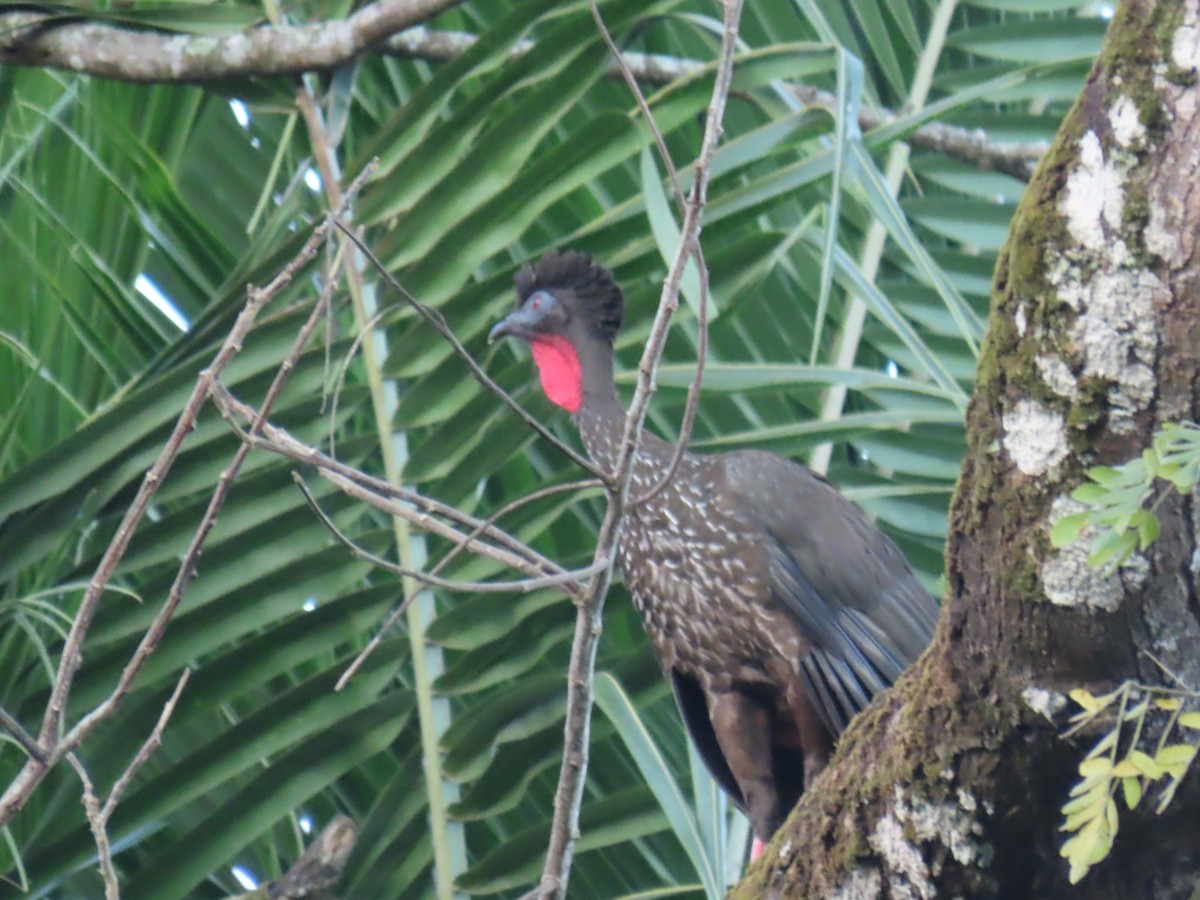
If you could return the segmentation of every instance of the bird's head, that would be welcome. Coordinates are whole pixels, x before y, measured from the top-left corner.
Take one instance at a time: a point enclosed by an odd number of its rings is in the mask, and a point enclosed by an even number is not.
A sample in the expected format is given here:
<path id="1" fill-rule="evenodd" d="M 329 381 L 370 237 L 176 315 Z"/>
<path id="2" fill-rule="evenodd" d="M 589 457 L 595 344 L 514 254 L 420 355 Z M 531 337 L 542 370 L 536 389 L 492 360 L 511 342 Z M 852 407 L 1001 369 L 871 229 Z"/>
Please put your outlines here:
<path id="1" fill-rule="evenodd" d="M 518 299 L 516 309 L 493 327 L 488 337 L 489 343 L 505 336 L 519 337 L 530 343 L 544 391 L 553 402 L 573 413 L 579 411 L 584 391 L 581 354 L 598 353 L 611 357 L 613 342 L 621 324 L 624 304 L 623 296 L 610 271 L 594 262 L 588 255 L 573 251 L 549 251 L 534 266 L 524 265 L 515 276 Z"/>

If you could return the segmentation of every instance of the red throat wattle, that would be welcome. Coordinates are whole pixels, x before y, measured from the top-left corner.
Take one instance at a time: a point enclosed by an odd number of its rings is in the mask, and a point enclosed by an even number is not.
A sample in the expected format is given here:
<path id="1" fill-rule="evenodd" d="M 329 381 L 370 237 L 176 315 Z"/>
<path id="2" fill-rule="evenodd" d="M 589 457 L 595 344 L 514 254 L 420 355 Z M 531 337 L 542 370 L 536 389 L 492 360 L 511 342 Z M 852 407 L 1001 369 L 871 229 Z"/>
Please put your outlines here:
<path id="1" fill-rule="evenodd" d="M 532 352 L 539 371 L 540 380 L 545 393 L 552 402 L 572 413 L 578 413 L 582 402 L 582 376 L 580 360 L 574 346 L 565 338 L 556 335 L 536 338 L 531 344 Z"/>

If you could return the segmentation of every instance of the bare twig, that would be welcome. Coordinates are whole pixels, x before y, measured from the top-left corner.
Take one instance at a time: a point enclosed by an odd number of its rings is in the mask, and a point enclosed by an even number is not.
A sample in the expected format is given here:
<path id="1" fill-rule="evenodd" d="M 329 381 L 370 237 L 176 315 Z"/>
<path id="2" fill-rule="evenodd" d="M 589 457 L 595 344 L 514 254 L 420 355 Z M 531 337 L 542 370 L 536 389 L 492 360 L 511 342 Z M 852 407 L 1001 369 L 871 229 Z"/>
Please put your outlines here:
<path id="1" fill-rule="evenodd" d="M 526 590 L 557 585 L 573 596 L 579 592 L 576 586 L 590 571 L 571 574 L 524 543 L 494 526 L 497 519 L 523 504 L 562 491 L 602 485 L 596 478 L 546 488 L 509 503 L 483 521 L 405 488 L 399 488 L 361 472 L 304 445 L 282 429 L 265 423 L 257 436 L 243 430 L 234 417 L 257 418 L 255 411 L 232 396 L 222 384 L 214 387 L 214 403 L 244 442 L 315 466 L 320 474 L 350 496 L 363 500 L 390 515 L 399 516 L 429 532 L 453 541 L 455 546 L 427 573 L 397 566 L 366 551 L 345 537 L 317 506 L 306 486 L 297 478 L 297 482 L 310 505 L 335 536 L 361 558 L 424 583 L 460 590 Z M 504 583 L 461 583 L 435 578 L 451 559 L 466 548 L 530 575 L 527 580 Z M 391 612 L 374 637 L 340 677 L 335 689 L 340 690 L 353 676 L 404 612 L 413 597 L 409 595 Z M 441 515 L 471 530 L 465 533 L 430 516 Z M 480 541 L 485 536 L 504 544 L 504 548 Z"/>
<path id="2" fill-rule="evenodd" d="M 708 342 L 708 299 L 709 273 L 697 238 L 695 245 L 695 256 L 700 274 L 701 293 L 698 317 L 699 335 L 695 372 L 687 390 L 683 416 L 680 425 L 679 435 L 674 447 L 671 458 L 663 474 L 655 484 L 640 496 L 631 500 L 629 506 L 635 508 L 648 502 L 658 495 L 669 483 L 676 472 L 689 443 L 698 406 Z"/>
<path id="3" fill-rule="evenodd" d="M 724 34 L 702 143 L 694 169 L 694 180 L 682 229 L 681 241 L 671 264 L 649 340 L 642 357 L 636 389 L 627 417 L 610 493 L 610 501 L 597 538 L 596 559 L 612 558 L 619 537 L 629 480 L 636 457 L 636 451 L 671 317 L 678 305 L 678 295 L 685 264 L 698 235 L 706 196 L 709 166 L 722 130 L 722 121 L 732 75 L 732 64 L 742 6 L 741 0 L 726 0 L 724 7 Z M 578 830 L 579 814 L 587 766 L 595 659 L 602 627 L 603 602 L 612 576 L 609 566 L 591 579 L 578 610 L 570 661 L 563 758 L 556 790 L 549 845 L 540 883 L 529 896 L 558 899 L 565 896 Z"/>
<path id="4" fill-rule="evenodd" d="M 348 495 L 367 502 L 386 513 L 403 517 L 427 531 L 460 544 L 468 545 L 478 555 L 489 557 L 502 565 L 524 572 L 531 578 L 537 578 L 547 575 L 562 575 L 565 571 L 556 564 L 543 557 L 537 562 L 530 561 L 526 556 L 485 542 L 420 513 L 405 509 L 404 504 L 380 495 L 348 478 L 335 473 L 321 473 Z M 307 489 L 298 476 L 294 476 L 302 491 L 308 495 Z M 491 534 L 500 533 L 499 529 L 489 528 L 485 531 Z M 510 536 L 510 541 L 524 548 L 523 544 Z M 529 549 L 529 555 L 537 553 Z"/>
<path id="5" fill-rule="evenodd" d="M 251 448 L 250 444 L 242 443 L 220 475 L 202 519 L 187 548 L 165 601 L 123 671 L 117 685 L 106 700 L 81 720 L 76 729 L 106 715 L 119 702 L 165 634 L 168 625 L 196 571 L 196 562 L 222 508 L 235 479 Z M 290 351 L 281 364 L 268 390 L 261 407 L 250 428 L 250 434 L 254 435 L 263 427 L 266 418 L 287 381 L 300 355 L 330 302 L 340 266 L 340 256 L 335 259 L 328 273 L 321 293 L 308 319 L 298 331 Z M 201 382 L 206 383 L 207 393 L 211 394 L 216 383 L 216 374 L 202 375 Z"/>
<path id="6" fill-rule="evenodd" d="M 686 201 L 681 188 L 677 171 L 663 135 L 657 125 L 646 99 L 639 86 L 628 59 L 623 55 L 603 20 L 596 0 L 591 0 L 590 5 L 593 18 L 602 37 L 611 54 L 610 66 L 614 66 L 625 81 L 635 99 L 644 119 L 651 131 L 661 158 L 667 170 L 675 201 L 683 213 Z"/>
<path id="7" fill-rule="evenodd" d="M 439 563 L 439 567 L 445 565 L 467 546 L 468 542 L 483 533 L 485 529 L 494 525 L 501 518 L 521 507 L 530 503 L 556 494 L 596 487 L 604 487 L 604 483 L 600 479 L 590 478 L 554 485 L 534 491 L 505 504 L 488 516 L 477 528 L 467 535 L 467 539 L 453 548 L 447 556 Z"/>
<path id="8" fill-rule="evenodd" d="M 97 725 L 117 708 L 134 677 L 154 650 L 193 573 L 195 559 L 227 491 L 227 481 L 219 484 L 176 578 L 168 598 L 124 670 L 116 688 L 100 704 L 82 717 L 66 734 L 60 734 L 62 718 L 74 677 L 80 665 L 82 645 L 100 598 L 124 554 L 157 489 L 169 471 L 221 371 L 230 363 L 265 304 L 287 285 L 316 252 L 330 228 L 329 218 L 316 226 L 295 257 L 285 265 L 265 287 L 249 289 L 246 303 L 210 365 L 202 371 L 163 449 L 147 474 L 105 551 L 87 587 L 65 641 L 59 665 L 37 739 L 42 755 L 28 759 L 0 798 L 0 827 L 7 823 L 22 808 L 45 775 Z M 372 163 L 359 175 L 347 196 L 353 196 L 375 168 Z M 282 367 L 268 396 L 273 400 L 290 367 Z"/>
<path id="9" fill-rule="evenodd" d="M 44 762 L 44 754 L 34 738 L 26 732 L 19 722 L 4 710 L 0 708 L 0 725 L 22 748 L 33 759 Z"/>
<path id="10" fill-rule="evenodd" d="M 406 612 L 413 599 L 417 597 L 415 593 L 409 593 L 392 611 L 367 644 L 343 672 L 336 683 L 333 690 L 340 692 L 378 647 L 386 635 Z"/>
<path id="11" fill-rule="evenodd" d="M 252 419 L 256 414 L 252 408 L 234 398 L 221 384 L 214 387 L 214 402 L 235 432 L 249 444 L 316 467 L 321 475 L 345 490 L 348 484 L 367 489 L 354 494 L 389 514 L 398 516 L 430 532 L 454 541 L 463 539 L 462 533 L 429 516 L 441 516 L 470 529 L 483 528 L 479 533 L 511 551 L 515 555 L 503 557 L 504 564 L 526 571 L 532 566 L 534 575 L 562 571 L 555 563 L 507 533 L 453 507 L 405 488 L 395 486 L 344 464 L 297 440 L 283 429 L 264 423 L 261 435 L 251 435 L 236 423 L 234 414 Z M 398 500 L 399 504 L 388 503 L 386 498 Z"/>
<path id="12" fill-rule="evenodd" d="M 599 478 L 607 478 L 606 474 L 585 457 L 563 442 L 526 410 L 488 375 L 457 338 L 439 311 L 417 301 L 387 269 L 368 247 L 342 221 L 337 221 L 337 225 L 355 244 L 390 286 L 431 325 L 451 346 L 457 355 L 462 358 L 475 378 L 513 410 L 521 419 L 574 463 Z"/>
<path id="13" fill-rule="evenodd" d="M 163 732 L 173 713 L 191 674 L 190 668 L 185 668 L 181 674 L 171 695 L 164 706 L 152 731 L 135 756 L 112 787 L 101 811 L 105 821 L 109 819 L 128 788 L 129 784 L 136 773 L 146 762 L 161 743 Z"/>
<path id="14" fill-rule="evenodd" d="M 604 486 L 598 479 L 587 479 L 541 489 L 507 504 L 492 514 L 460 541 L 430 570 L 430 574 L 436 575 L 452 560 L 505 514 L 531 501 L 559 492 Z M 410 594 L 394 609 L 372 638 L 339 678 L 334 690 L 341 690 L 380 644 L 386 634 L 405 612 L 414 595 Z M 568 587 L 568 592 L 573 596 L 578 595 L 578 590 Z"/>
<path id="15" fill-rule="evenodd" d="M 295 477 L 296 483 L 312 509 L 331 534 L 354 555 L 379 567 L 404 577 L 447 590 L 459 592 L 527 592 L 547 587 L 562 587 L 583 582 L 600 568 L 608 566 L 609 561 L 605 559 L 596 561 L 583 569 L 508 581 L 486 582 L 449 580 L 430 573 L 398 565 L 375 554 L 358 545 L 335 524 L 324 512 L 307 487 L 299 477 Z"/>
<path id="16" fill-rule="evenodd" d="M 105 822 L 94 786 L 87 771 L 82 762 L 74 752 L 69 752 L 66 758 L 77 774 L 83 786 L 82 802 L 98 853 L 99 872 L 105 887 L 105 900 L 119 900 L 119 884 L 114 865 Z"/>
<path id="17" fill-rule="evenodd" d="M 375 506 L 386 513 L 400 517 L 431 533 L 459 543 L 468 544 L 477 553 L 488 556 L 503 564 L 527 573 L 532 577 L 564 571 L 559 565 L 505 531 L 447 505 L 407 489 L 391 487 L 389 491 L 380 491 L 381 482 L 368 476 L 354 477 L 322 466 L 318 470 L 320 475 L 338 486 L 344 491 Z M 407 504 L 424 508 L 433 514 L 449 518 L 474 531 L 465 534 L 415 509 L 408 508 Z M 500 546 L 494 546 L 477 540 L 479 536 L 490 538 Z M 387 499 L 388 495 L 401 502 L 397 503 Z"/>
<path id="18" fill-rule="evenodd" d="M 978 165 L 981 169 L 1000 171 L 1027 182 L 1038 160 L 1049 146 L 1045 141 L 1019 143 L 996 140 L 981 129 L 969 129 L 934 122 L 919 126 L 903 138 L 906 142 L 921 149 L 940 153 Z M 400 56 L 442 61 L 453 59 L 470 49 L 478 40 L 478 36 L 468 32 L 434 29 L 417 26 L 392 37 L 382 45 L 383 50 Z M 675 56 L 622 51 L 620 61 L 611 60 L 605 74 L 609 78 L 624 78 L 626 69 L 641 83 L 659 85 L 694 77 L 707 67 L 704 62 Z M 835 110 L 838 105 L 834 94 L 806 84 L 787 82 L 787 87 L 800 103 L 808 107 Z M 895 123 L 903 114 L 886 108 L 862 106 L 858 114 L 858 124 L 864 132 Z M 529 39 L 514 44 L 509 54 L 511 60 L 533 50 L 536 45 Z"/>
<path id="19" fill-rule="evenodd" d="M 458 0 L 379 0 L 355 11 L 345 19 L 297 26 L 277 25 L 260 27 L 218 35 L 170 34 L 154 29 L 139 30 L 87 20 L 86 10 L 72 10 L 69 15 L 26 7 L 0 13 L 0 64 L 62 69 L 114 80 L 150 83 L 183 83 L 251 76 L 291 74 L 333 68 L 349 62 L 387 37 L 437 15 Z"/>
<path id="20" fill-rule="evenodd" d="M 150 83 L 192 83 L 236 77 L 325 71 L 342 65 L 370 50 L 431 60 L 452 60 L 478 42 L 476 34 L 430 29 L 418 24 L 433 17 L 456 0 L 381 0 L 360 9 L 344 20 L 317 22 L 299 26 L 273 25 L 219 36 L 171 34 L 84 21 L 75 12 L 69 17 L 22 7 L 0 14 L 0 64 L 62 69 L 117 80 Z M 985 132 L 930 122 L 904 137 L 911 145 L 975 163 L 980 169 L 1002 171 L 1027 182 L 1039 157 L 1048 148 L 1046 142 L 1006 143 L 990 139 Z M 699 61 L 664 55 L 625 51 L 620 57 L 639 81 L 656 85 L 694 76 L 705 66 Z M 807 85 L 791 84 L 790 88 L 799 101 L 809 106 L 835 109 L 834 95 Z M 864 131 L 894 123 L 901 115 L 889 109 L 862 107 L 858 123 Z M 515 43 L 509 56 L 516 59 L 536 46 L 527 40 Z M 622 67 L 613 62 L 606 73 L 609 77 L 623 77 Z"/>
<path id="21" fill-rule="evenodd" d="M 697 266 L 700 282 L 699 309 L 698 313 L 699 333 L 696 368 L 688 389 L 678 439 L 669 462 L 662 475 L 643 495 L 629 501 L 628 508 L 633 509 L 646 503 L 659 494 L 673 478 L 689 442 L 698 404 L 708 342 L 709 273 L 698 234 L 690 249 Z M 593 17 L 602 36 L 634 97 L 653 136 L 666 169 L 681 216 L 687 214 L 687 201 L 682 193 L 677 171 L 666 144 L 648 103 L 636 79 L 603 21 L 596 0 L 590 0 Z"/>
<path id="22" fill-rule="evenodd" d="M 175 708 L 190 675 L 190 670 L 185 667 L 171 695 L 165 704 L 151 733 L 114 784 L 105 802 L 101 805 L 92 782 L 82 762 L 74 751 L 67 752 L 66 758 L 77 773 L 83 787 L 82 803 L 97 849 L 100 874 L 105 886 L 106 900 L 119 900 L 119 883 L 112 857 L 111 845 L 107 832 L 108 822 L 136 773 L 148 760 L 161 743 L 163 732 Z"/>
<path id="23" fill-rule="evenodd" d="M 336 428 L 339 399 L 345 384 L 345 379 L 359 348 L 375 329 L 393 310 L 389 308 L 379 310 L 369 318 L 363 327 L 358 330 L 339 367 L 337 377 L 329 397 L 329 428 L 328 433 L 329 455 L 336 459 Z"/>

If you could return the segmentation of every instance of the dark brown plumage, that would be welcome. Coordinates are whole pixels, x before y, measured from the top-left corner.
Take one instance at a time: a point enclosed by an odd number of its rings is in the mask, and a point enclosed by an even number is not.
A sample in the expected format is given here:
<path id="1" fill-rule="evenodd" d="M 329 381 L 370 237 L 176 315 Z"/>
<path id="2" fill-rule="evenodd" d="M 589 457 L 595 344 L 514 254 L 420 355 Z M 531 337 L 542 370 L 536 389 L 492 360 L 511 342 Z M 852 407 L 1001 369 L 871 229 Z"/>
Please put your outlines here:
<path id="1" fill-rule="evenodd" d="M 850 719 L 919 656 L 930 640 L 938 608 L 893 543 L 831 485 L 801 465 L 765 452 L 745 450 L 706 456 L 686 452 L 665 490 L 628 513 L 618 551 L 620 568 L 663 671 L 671 681 L 686 727 L 713 775 L 749 817 L 757 837 L 768 840 L 825 762 L 835 739 Z M 612 345 L 622 320 L 623 298 L 610 273 L 583 254 L 552 252 L 517 275 L 518 309 L 493 329 L 490 339 L 513 334 L 531 342 L 546 394 L 573 413 L 590 456 L 601 468 L 613 468 L 625 418 L 613 385 Z M 669 464 L 673 446 L 646 433 L 632 477 L 631 496 L 642 495 L 657 483 Z"/>

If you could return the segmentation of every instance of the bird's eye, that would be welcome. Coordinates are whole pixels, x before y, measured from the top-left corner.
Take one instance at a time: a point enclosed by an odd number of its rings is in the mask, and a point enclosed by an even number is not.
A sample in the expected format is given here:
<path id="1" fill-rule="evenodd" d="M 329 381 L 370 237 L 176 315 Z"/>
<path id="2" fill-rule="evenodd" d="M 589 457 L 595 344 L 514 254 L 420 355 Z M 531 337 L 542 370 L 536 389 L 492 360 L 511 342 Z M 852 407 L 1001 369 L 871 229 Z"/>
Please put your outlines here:
<path id="1" fill-rule="evenodd" d="M 542 306 L 542 299 L 540 294 L 535 296 L 532 300 L 530 305 L 532 310 L 540 310 Z"/>

